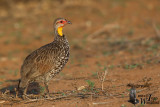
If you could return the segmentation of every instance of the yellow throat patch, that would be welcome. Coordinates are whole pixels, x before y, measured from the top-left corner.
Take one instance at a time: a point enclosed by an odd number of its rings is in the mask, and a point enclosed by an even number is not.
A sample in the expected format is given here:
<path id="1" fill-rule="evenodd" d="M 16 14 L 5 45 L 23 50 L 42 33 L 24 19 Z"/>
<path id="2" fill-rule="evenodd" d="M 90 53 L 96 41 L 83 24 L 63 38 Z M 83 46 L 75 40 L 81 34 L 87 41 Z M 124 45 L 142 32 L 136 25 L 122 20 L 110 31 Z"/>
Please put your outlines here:
<path id="1" fill-rule="evenodd" d="M 62 36 L 63 36 L 63 35 L 62 31 L 63 27 L 58 27 L 58 31 L 57 29 L 59 35 Z"/>

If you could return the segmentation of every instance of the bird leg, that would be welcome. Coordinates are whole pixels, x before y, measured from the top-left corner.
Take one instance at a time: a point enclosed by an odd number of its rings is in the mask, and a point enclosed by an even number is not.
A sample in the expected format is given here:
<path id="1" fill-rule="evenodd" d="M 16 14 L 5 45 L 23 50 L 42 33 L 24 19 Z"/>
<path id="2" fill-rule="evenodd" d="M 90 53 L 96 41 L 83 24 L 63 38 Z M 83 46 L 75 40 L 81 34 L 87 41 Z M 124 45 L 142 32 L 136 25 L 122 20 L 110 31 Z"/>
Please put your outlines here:
<path id="1" fill-rule="evenodd" d="M 27 82 L 25 89 L 24 87 L 23 96 L 22 95 L 23 99 L 29 99 L 27 96 L 28 84 Z"/>
<path id="2" fill-rule="evenodd" d="M 45 84 L 44 82 L 47 94 L 49 94 L 48 83 L 45 82 Z"/>
<path id="3" fill-rule="evenodd" d="M 29 87 L 25 87 L 23 94 L 24 95 L 26 95 L 27 91 L 27 88 Z"/>
<path id="4" fill-rule="evenodd" d="M 45 97 L 49 98 L 50 96 L 48 86 L 48 82 L 44 81 L 44 82 L 46 93 L 47 96 Z"/>

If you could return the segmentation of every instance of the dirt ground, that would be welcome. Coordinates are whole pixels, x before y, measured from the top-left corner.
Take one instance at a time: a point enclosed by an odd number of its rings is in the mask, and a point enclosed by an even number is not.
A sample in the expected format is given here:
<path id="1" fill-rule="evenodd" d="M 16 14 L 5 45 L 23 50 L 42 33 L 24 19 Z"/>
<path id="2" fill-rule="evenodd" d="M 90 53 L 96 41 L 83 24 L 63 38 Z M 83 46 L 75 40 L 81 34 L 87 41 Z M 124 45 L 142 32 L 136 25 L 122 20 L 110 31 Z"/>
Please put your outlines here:
<path id="1" fill-rule="evenodd" d="M 0 0 L 0 87 L 1 91 L 0 96 L 0 107 L 49 107 L 135 107 L 132 103 L 128 102 L 129 98 L 129 94 L 131 87 L 135 87 L 137 92 L 137 98 L 140 102 L 135 106 L 140 107 L 160 107 L 160 26 L 160 0 L 33 0 Z M 70 53 L 71 53 L 69 61 L 63 70 L 54 78 L 49 82 L 49 88 L 52 98 L 48 99 L 43 98 L 38 93 L 44 93 L 44 88 L 43 84 L 31 84 L 28 91 L 28 95 L 29 99 L 24 100 L 20 98 L 16 97 L 15 89 L 17 88 L 18 81 L 20 78 L 20 68 L 26 56 L 36 49 L 54 40 L 53 35 L 53 20 L 59 17 L 63 17 L 71 21 L 73 25 L 69 25 L 64 28 L 64 33 L 67 37 L 71 48 Z M 107 72 L 103 84 L 104 88 L 102 91 L 102 84 L 100 79 L 105 71 Z M 151 94 L 151 100 L 147 102 L 147 97 Z M 141 103 L 141 99 L 145 99 L 146 103 Z M 150 103 L 158 103 L 156 104 L 148 104 Z"/>

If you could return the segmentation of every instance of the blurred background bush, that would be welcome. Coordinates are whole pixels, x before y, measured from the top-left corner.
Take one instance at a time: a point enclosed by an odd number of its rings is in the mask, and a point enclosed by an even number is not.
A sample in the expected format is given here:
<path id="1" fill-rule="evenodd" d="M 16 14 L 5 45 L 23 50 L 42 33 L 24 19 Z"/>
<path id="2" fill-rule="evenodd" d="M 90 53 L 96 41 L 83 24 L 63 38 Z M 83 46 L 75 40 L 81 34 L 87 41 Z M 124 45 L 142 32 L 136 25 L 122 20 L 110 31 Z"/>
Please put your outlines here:
<path id="1" fill-rule="evenodd" d="M 63 17 L 71 21 L 73 24 L 68 26 L 63 29 L 69 40 L 71 48 L 71 61 L 81 55 L 83 57 L 77 60 L 80 61 L 84 58 L 94 58 L 101 57 L 106 58 L 107 63 L 112 63 L 113 60 L 108 60 L 107 59 L 109 55 L 115 55 L 114 58 L 122 58 L 126 55 L 134 55 L 140 57 L 142 57 L 137 55 L 147 54 L 158 53 L 159 47 L 159 35 L 157 31 L 160 29 L 160 0 L 0 0 L 0 67 L 4 68 L 8 65 L 13 69 L 19 69 L 21 64 L 24 59 L 29 53 L 43 45 L 53 41 L 53 20 L 59 17 Z"/>

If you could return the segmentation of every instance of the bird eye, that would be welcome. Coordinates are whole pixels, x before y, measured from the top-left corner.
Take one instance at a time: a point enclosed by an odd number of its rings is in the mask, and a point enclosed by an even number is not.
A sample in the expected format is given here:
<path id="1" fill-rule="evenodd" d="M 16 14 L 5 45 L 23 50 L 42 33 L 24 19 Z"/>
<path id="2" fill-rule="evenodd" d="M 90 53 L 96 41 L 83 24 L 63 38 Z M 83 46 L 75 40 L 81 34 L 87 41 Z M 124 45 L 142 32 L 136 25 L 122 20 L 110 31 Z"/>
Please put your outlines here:
<path id="1" fill-rule="evenodd" d="M 63 21 L 60 21 L 60 23 L 63 23 Z"/>

